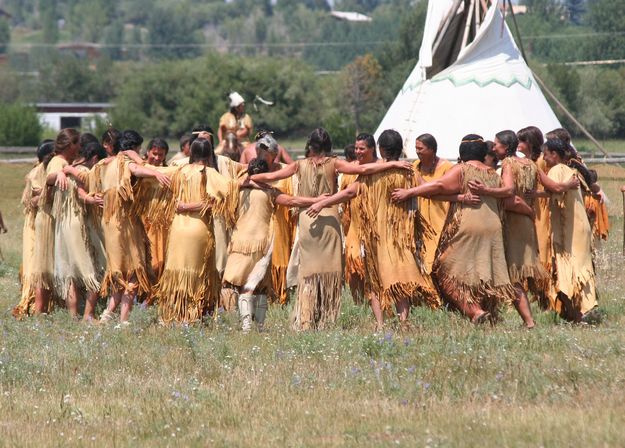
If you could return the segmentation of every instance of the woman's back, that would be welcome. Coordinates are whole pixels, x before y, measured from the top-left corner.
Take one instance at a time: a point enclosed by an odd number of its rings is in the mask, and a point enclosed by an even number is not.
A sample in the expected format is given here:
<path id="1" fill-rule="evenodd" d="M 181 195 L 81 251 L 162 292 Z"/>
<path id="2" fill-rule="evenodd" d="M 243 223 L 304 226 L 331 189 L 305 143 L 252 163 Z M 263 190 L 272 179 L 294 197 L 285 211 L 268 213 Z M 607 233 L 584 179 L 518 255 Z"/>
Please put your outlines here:
<path id="1" fill-rule="evenodd" d="M 482 195 L 481 204 L 477 206 L 464 205 L 460 203 L 453 203 L 440 242 L 438 252 L 439 256 L 435 263 L 434 271 L 439 280 L 454 284 L 456 289 L 462 287 L 476 288 L 476 293 L 487 285 L 491 287 L 505 286 L 511 289 L 504 250 L 501 217 L 501 201 L 494 197 Z M 492 168 L 484 169 L 469 163 L 463 163 L 462 168 L 462 193 L 469 191 L 468 182 L 473 181 L 480 181 L 489 187 L 501 187 L 501 178 Z"/>
<path id="2" fill-rule="evenodd" d="M 297 196 L 314 197 L 324 194 L 334 194 L 337 189 L 336 181 L 335 158 L 331 157 L 312 158 L 296 161 L 298 166 L 297 175 Z"/>

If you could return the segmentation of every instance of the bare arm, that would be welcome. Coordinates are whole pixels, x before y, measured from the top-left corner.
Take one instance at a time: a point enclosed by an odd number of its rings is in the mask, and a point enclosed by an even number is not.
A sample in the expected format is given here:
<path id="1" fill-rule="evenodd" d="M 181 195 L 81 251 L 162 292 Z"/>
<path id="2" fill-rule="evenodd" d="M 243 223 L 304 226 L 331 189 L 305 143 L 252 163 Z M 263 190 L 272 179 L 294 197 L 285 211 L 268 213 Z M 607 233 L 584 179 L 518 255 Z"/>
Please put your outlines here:
<path id="1" fill-rule="evenodd" d="M 293 196 L 286 194 L 281 193 L 276 196 L 276 200 L 275 200 L 277 204 L 289 207 L 296 207 L 303 208 L 308 207 L 320 201 L 328 195 L 324 195 L 317 197 L 307 197 Z"/>
<path id="2" fill-rule="evenodd" d="M 489 187 L 479 180 L 469 181 L 468 186 L 472 193 L 482 195 L 503 199 L 511 197 L 514 193 L 514 179 L 513 174 L 508 165 L 504 165 L 502 171 L 503 186 L 499 187 Z"/>
<path id="3" fill-rule="evenodd" d="M 55 185 L 58 176 L 58 172 L 57 172 L 47 175 L 46 180 L 46 185 L 51 186 Z"/>
<path id="4" fill-rule="evenodd" d="M 84 185 L 86 181 L 87 177 L 86 173 L 79 170 L 73 166 L 72 165 L 68 165 L 63 168 L 63 173 L 72 177 L 78 182 Z"/>
<path id="5" fill-rule="evenodd" d="M 505 199 L 504 204 L 504 209 L 507 211 L 528 216 L 534 219 L 535 215 L 534 211 L 523 199 L 516 195 Z"/>
<path id="6" fill-rule="evenodd" d="M 569 190 L 577 189 L 579 187 L 580 183 L 579 179 L 574 174 L 567 182 L 563 183 L 559 183 L 548 177 L 549 176 L 540 169 L 538 172 L 540 182 L 544 187 L 548 191 L 554 193 L 563 193 Z"/>
<path id="7" fill-rule="evenodd" d="M 331 196 L 325 198 L 321 200 L 310 206 L 306 212 L 307 215 L 314 218 L 319 215 L 320 211 L 325 208 L 338 204 L 346 202 L 354 198 L 358 194 L 359 184 L 358 182 L 354 182 L 344 189 L 338 192 Z"/>
<path id="8" fill-rule="evenodd" d="M 30 201 L 31 206 L 36 209 L 38 207 L 39 201 L 41 194 L 41 189 L 36 189 L 38 190 L 33 190 L 33 192 Z"/>
<path id="9" fill-rule="evenodd" d="M 297 167 L 297 163 L 292 163 L 281 169 L 276 171 L 272 172 L 257 174 L 250 176 L 251 180 L 258 183 L 268 183 L 276 181 L 290 177 L 296 173 Z"/>
<path id="10" fill-rule="evenodd" d="M 204 210 L 206 207 L 206 202 L 200 201 L 198 202 L 193 202 L 189 203 L 183 202 L 178 202 L 176 211 L 179 213 L 198 212 Z"/>
<path id="11" fill-rule="evenodd" d="M 123 151 L 123 154 L 134 162 L 142 166 L 145 162 L 136 151 L 132 150 L 125 150 L 127 151 Z"/>
<path id="12" fill-rule="evenodd" d="M 103 208 L 104 201 L 101 195 L 93 195 L 93 196 L 86 192 L 83 188 L 79 186 L 77 190 L 79 197 L 85 204 L 90 205 L 96 205 Z"/>
<path id="13" fill-rule="evenodd" d="M 469 191 L 469 192 L 463 194 L 441 195 L 430 197 L 430 199 L 439 201 L 454 202 L 459 202 L 466 205 L 478 205 L 482 202 L 479 196 L 474 194 Z"/>
<path id="14" fill-rule="evenodd" d="M 393 168 L 405 169 L 409 171 L 413 171 L 413 167 L 411 163 L 406 161 L 394 161 L 379 163 L 371 163 L 359 165 L 360 164 L 354 164 L 340 159 L 336 159 L 335 166 L 338 171 L 345 174 L 366 175 L 376 174 Z"/>
<path id="15" fill-rule="evenodd" d="M 430 197 L 442 195 L 450 195 L 459 194 L 461 187 L 461 167 L 457 164 L 439 179 L 431 181 L 409 189 L 398 189 L 394 190 L 391 196 L 393 202 L 401 202 L 416 196 Z"/>
<path id="16" fill-rule="evenodd" d="M 135 163 L 130 163 L 128 166 L 132 174 L 137 177 L 141 177 L 145 178 L 148 177 L 152 177 L 156 179 L 160 184 L 164 186 L 169 187 L 171 182 L 170 178 L 166 175 L 162 173 L 151 168 L 139 165 Z"/>
<path id="17" fill-rule="evenodd" d="M 255 156 L 255 143 L 247 146 L 247 147 L 243 152 L 239 161 L 239 163 L 244 164 L 248 164 Z"/>
<path id="18" fill-rule="evenodd" d="M 46 184 L 49 186 L 54 186 L 58 187 L 62 191 L 67 190 L 68 186 L 68 181 L 66 176 L 62 169 L 58 171 L 50 174 L 46 177 Z"/>
<path id="19" fill-rule="evenodd" d="M 288 164 L 293 163 L 293 160 L 289 154 L 283 146 L 280 145 L 278 146 L 279 150 L 279 158 L 282 162 L 283 163 Z"/>

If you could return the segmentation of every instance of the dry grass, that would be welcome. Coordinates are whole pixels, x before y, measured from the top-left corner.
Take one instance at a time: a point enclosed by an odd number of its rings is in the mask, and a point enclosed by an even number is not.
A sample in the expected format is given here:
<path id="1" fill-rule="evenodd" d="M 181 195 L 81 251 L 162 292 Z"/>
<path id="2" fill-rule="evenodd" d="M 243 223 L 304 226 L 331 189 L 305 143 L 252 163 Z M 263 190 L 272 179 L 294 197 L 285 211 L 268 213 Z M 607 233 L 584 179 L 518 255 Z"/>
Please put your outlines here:
<path id="1" fill-rule="evenodd" d="M 537 311 L 539 327 L 530 333 L 521 329 L 519 317 L 509 311 L 501 327 L 476 329 L 454 314 L 418 309 L 411 315 L 415 330 L 402 334 L 391 331 L 384 336 L 373 336 L 369 312 L 353 305 L 347 297 L 337 328 L 321 333 L 295 334 L 288 330 L 287 309 L 271 308 L 268 318 L 268 333 L 244 335 L 237 331 L 236 317 L 226 314 L 200 327 L 166 329 L 155 325 L 155 310 L 135 310 L 130 330 L 73 323 L 63 311 L 48 317 L 15 322 L 9 313 L 17 298 L 21 216 L 17 203 L 26 166 L 0 167 L 3 189 L 0 206 L 11 232 L 0 239 L 7 262 L 0 265 L 0 446 L 139 446 L 391 446 L 625 446 L 625 372 L 622 365 L 625 352 L 625 317 L 623 268 L 621 218 L 616 218 L 613 236 L 598 252 L 599 296 L 607 317 L 603 325 L 592 328 L 567 325 Z"/>

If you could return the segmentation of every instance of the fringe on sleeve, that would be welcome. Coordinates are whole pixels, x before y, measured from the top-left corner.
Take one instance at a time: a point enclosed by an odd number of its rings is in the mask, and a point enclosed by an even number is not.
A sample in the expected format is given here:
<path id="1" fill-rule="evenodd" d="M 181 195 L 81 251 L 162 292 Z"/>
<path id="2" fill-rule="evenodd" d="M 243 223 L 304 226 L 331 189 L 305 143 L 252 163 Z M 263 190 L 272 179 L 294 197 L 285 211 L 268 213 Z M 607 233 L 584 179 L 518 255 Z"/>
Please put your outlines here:
<path id="1" fill-rule="evenodd" d="M 33 179 L 41 165 L 38 165 L 25 176 L 25 187 L 23 191 L 21 199 L 21 203 L 23 207 L 24 214 L 28 214 L 28 213 L 33 211 L 35 208 L 31 202 L 33 195 L 34 188 Z"/>
<path id="2" fill-rule="evenodd" d="M 212 207 L 213 213 L 222 217 L 228 228 L 232 228 L 236 222 L 237 218 L 237 211 L 239 199 L 239 185 L 237 181 L 229 180 L 222 176 L 216 171 L 211 169 L 207 169 L 206 178 L 206 190 L 209 199 L 213 200 Z"/>
<path id="3" fill-rule="evenodd" d="M 176 173 L 173 175 L 171 188 L 164 188 L 157 182 L 147 178 L 139 180 L 134 192 L 134 200 L 131 209 L 131 213 L 141 216 L 145 220 L 149 221 L 151 225 L 161 228 L 168 227 L 171 223 L 175 214 L 177 193 L 180 188 Z"/>

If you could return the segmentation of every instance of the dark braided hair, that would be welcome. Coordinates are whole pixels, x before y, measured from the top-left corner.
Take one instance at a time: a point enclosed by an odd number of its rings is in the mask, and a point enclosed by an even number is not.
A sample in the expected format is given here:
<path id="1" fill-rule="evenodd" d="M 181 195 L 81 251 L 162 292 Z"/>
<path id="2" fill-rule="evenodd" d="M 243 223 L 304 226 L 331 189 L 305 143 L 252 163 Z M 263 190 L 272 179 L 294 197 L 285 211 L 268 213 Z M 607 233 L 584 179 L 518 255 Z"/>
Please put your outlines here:
<path id="1" fill-rule="evenodd" d="M 474 160 L 484 162 L 485 157 L 488 150 L 486 143 L 480 135 L 474 134 L 469 134 L 464 136 L 459 147 L 459 159 L 463 162 Z"/>
<path id="2" fill-rule="evenodd" d="M 307 141 L 306 146 L 306 153 L 313 155 L 331 155 L 332 147 L 332 141 L 330 136 L 328 132 L 323 128 L 316 128 L 310 135 Z"/>
<path id="3" fill-rule="evenodd" d="M 498 139 L 500 143 L 506 146 L 506 157 L 510 157 L 515 155 L 517 150 L 518 144 L 518 140 L 517 136 L 515 132 L 510 130 L 505 130 L 497 133 L 495 137 Z"/>

